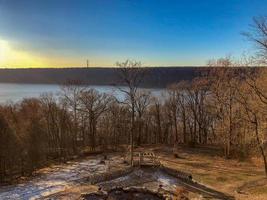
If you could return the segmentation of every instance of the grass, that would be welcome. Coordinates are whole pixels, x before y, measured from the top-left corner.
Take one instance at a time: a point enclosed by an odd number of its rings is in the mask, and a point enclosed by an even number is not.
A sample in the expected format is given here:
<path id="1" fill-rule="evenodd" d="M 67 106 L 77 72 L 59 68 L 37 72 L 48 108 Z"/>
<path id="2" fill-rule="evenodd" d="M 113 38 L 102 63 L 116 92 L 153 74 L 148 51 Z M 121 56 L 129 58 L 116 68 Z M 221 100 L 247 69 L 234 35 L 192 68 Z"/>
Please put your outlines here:
<path id="1" fill-rule="evenodd" d="M 264 186 L 260 187 L 257 187 L 253 189 L 249 190 L 250 193 L 254 195 L 266 195 L 267 198 L 267 185 Z"/>
<path id="2" fill-rule="evenodd" d="M 255 180 L 260 180 L 265 177 L 263 167 L 257 163 L 246 161 L 240 161 L 232 159 L 224 159 L 219 151 L 218 152 L 210 147 L 192 148 L 182 147 L 178 148 L 175 153 L 180 156 L 177 158 L 173 155 L 172 150 L 162 146 L 162 147 L 156 146 L 158 147 L 150 147 L 150 149 L 155 151 L 155 153 L 159 156 L 162 163 L 163 164 L 175 169 L 190 173 L 193 175 L 193 179 L 207 186 L 215 189 L 222 192 L 227 193 L 233 196 L 237 199 L 252 199 L 250 200 L 259 199 L 267 199 L 267 183 L 256 184 L 249 190 L 245 189 L 245 194 L 238 194 L 237 190 L 240 186 L 245 185 L 250 182 L 255 182 Z M 181 157 L 182 159 L 178 158 Z"/>

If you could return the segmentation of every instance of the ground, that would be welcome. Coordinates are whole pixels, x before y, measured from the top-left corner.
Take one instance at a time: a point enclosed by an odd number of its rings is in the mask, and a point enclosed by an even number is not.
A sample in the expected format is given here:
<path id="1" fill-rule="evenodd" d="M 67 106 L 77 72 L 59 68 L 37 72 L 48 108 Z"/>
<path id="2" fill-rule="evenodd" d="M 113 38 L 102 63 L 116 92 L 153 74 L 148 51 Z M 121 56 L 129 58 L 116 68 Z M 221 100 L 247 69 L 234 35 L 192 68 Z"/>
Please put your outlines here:
<path id="1" fill-rule="evenodd" d="M 209 147 L 202 147 L 194 148 L 180 147 L 175 150 L 176 157 L 171 147 L 161 146 L 145 146 L 136 150 L 141 151 L 153 151 L 159 158 L 162 164 L 170 168 L 186 172 L 192 174 L 194 180 L 208 187 L 224 193 L 233 196 L 237 199 L 258 200 L 263 200 L 267 199 L 267 180 L 264 174 L 263 168 L 260 164 L 250 161 L 241 162 L 236 160 L 224 159 L 220 154 Z M 127 167 L 124 162 L 123 153 L 110 153 L 107 160 L 103 164 L 103 155 L 90 156 L 81 160 L 71 161 L 64 164 L 57 165 L 39 170 L 37 176 L 20 184 L 0 187 L 0 199 L 51 199 L 78 199 L 82 193 L 94 192 L 99 188 L 88 183 L 92 175 L 105 173 L 111 171 L 122 170 Z M 166 179 L 164 177 L 163 184 Z"/>
<path id="2" fill-rule="evenodd" d="M 67 162 L 67 163 L 53 165 L 39 170 L 35 173 L 36 175 L 29 180 L 25 181 L 15 185 L 4 186 L 0 187 L 0 199 L 9 200 L 19 199 L 22 200 L 29 200 L 37 199 L 52 195 L 56 193 L 60 193 L 63 191 L 72 191 L 75 187 L 79 188 L 83 182 L 87 182 L 90 177 L 96 174 L 106 173 L 108 171 L 120 168 L 120 163 L 122 163 L 122 156 L 115 154 L 114 153 L 107 163 L 100 163 L 103 159 L 103 155 L 99 155 L 89 156 L 85 158 Z"/>
<path id="3" fill-rule="evenodd" d="M 267 200 L 267 182 L 262 165 L 251 161 L 241 161 L 230 159 L 225 159 L 219 155 L 211 148 L 204 147 L 192 148 L 187 148 L 183 147 L 175 150 L 179 158 L 175 158 L 172 153 L 173 149 L 161 146 L 153 148 L 151 149 L 160 157 L 161 163 L 172 168 L 184 171 L 192 174 L 194 180 L 205 185 L 225 193 L 227 193 L 233 196 L 237 199 L 258 200 Z"/>

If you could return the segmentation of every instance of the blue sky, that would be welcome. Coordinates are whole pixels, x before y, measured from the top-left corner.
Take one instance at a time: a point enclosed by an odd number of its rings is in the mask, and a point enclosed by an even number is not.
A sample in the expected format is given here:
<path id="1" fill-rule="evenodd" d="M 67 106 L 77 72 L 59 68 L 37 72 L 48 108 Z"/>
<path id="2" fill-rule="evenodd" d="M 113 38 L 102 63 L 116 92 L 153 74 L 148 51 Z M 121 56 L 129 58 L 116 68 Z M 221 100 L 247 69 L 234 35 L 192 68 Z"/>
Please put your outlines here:
<path id="1" fill-rule="evenodd" d="M 139 60 L 145 65 L 151 66 L 198 65 L 205 65 L 207 60 L 228 55 L 239 57 L 244 51 L 251 52 L 253 47 L 240 33 L 248 30 L 253 16 L 267 15 L 267 0 L 260 0 L 256 1 L 250 0 L 180 0 L 100 0 L 0 0 L 0 67 L 58 67 L 83 66 L 87 57 L 90 61 L 90 66 L 114 66 L 115 61 L 122 61 L 128 58 Z"/>

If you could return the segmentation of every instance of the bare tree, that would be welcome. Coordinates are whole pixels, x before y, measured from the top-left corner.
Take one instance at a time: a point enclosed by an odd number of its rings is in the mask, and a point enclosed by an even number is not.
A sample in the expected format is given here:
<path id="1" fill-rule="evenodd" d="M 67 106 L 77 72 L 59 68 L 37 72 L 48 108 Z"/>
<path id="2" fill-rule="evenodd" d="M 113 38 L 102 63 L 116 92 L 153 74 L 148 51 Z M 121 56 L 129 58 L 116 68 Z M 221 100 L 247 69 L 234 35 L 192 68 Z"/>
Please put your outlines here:
<path id="1" fill-rule="evenodd" d="M 154 123 L 153 131 L 155 135 L 155 142 L 158 143 L 163 143 L 164 137 L 163 139 L 162 128 L 162 123 L 163 119 L 162 110 L 162 105 L 159 99 L 155 97 L 153 97 L 152 100 L 151 113 Z"/>
<path id="2" fill-rule="evenodd" d="M 96 144 L 97 125 L 99 117 L 108 109 L 108 105 L 111 101 L 110 100 L 110 96 L 104 93 L 100 93 L 94 89 L 90 89 L 82 92 L 80 97 L 81 111 L 86 113 L 88 117 L 89 123 L 89 127 L 91 143 L 92 149 L 95 150 Z"/>
<path id="3" fill-rule="evenodd" d="M 174 134 L 174 145 L 176 146 L 178 142 L 178 128 L 177 123 L 178 113 L 178 109 L 180 112 L 180 108 L 178 103 L 179 95 L 179 91 L 176 86 L 177 85 L 171 85 L 168 89 L 168 93 L 169 99 L 167 103 L 168 107 L 169 106 L 168 110 L 170 111 L 171 124 L 175 125 L 174 126 L 175 133 Z"/>
<path id="4" fill-rule="evenodd" d="M 141 91 L 137 92 L 136 101 L 137 120 L 138 130 L 137 140 L 137 144 L 140 145 L 141 143 L 141 139 L 142 135 L 141 134 L 143 126 L 143 121 L 144 121 L 143 117 L 146 111 L 148 106 L 149 106 L 151 99 L 151 93 L 143 90 L 144 91 Z"/>
<path id="5" fill-rule="evenodd" d="M 267 64 L 267 16 L 261 16 L 259 17 L 254 17 L 253 20 L 253 24 L 251 24 L 251 30 L 242 34 L 246 36 L 246 37 L 256 45 L 258 52 L 257 56 L 256 57 L 256 62 L 260 64 Z M 262 69 L 255 69 L 253 70 L 247 70 L 245 74 L 245 79 L 247 83 L 253 90 L 257 95 L 262 102 L 266 104 L 267 104 L 267 94 L 266 87 L 262 86 L 267 84 L 267 82 L 266 78 L 267 74 L 266 70 Z M 245 65 L 249 64 L 246 60 Z"/>
<path id="6" fill-rule="evenodd" d="M 70 114 L 73 121 L 73 131 L 74 135 L 73 140 L 73 145 L 74 151 L 76 151 L 77 143 L 77 139 L 80 138 L 79 131 L 79 106 L 79 101 L 81 93 L 85 90 L 85 87 L 83 87 L 81 82 L 79 81 L 74 80 L 70 80 L 61 86 L 61 93 L 60 91 L 61 99 L 62 103 L 66 105 L 69 111 L 69 115 Z"/>
<path id="7" fill-rule="evenodd" d="M 250 123 L 251 123 L 255 131 L 255 136 L 258 148 L 259 148 L 262 158 L 264 165 L 265 173 L 267 177 L 267 161 L 266 154 L 263 144 L 264 146 L 263 139 L 264 137 L 260 135 L 260 131 L 261 121 L 262 119 L 266 119 L 266 114 L 267 114 L 264 110 L 264 103 L 258 98 L 257 97 L 257 93 L 255 93 L 255 90 L 245 83 L 238 89 L 238 94 L 237 98 L 244 110 L 245 115 L 244 119 Z"/>
<path id="8" fill-rule="evenodd" d="M 267 16 L 262 16 L 258 17 L 254 17 L 253 20 L 253 24 L 251 24 L 251 28 L 249 32 L 242 33 L 249 39 L 249 40 L 256 44 L 256 48 L 258 49 L 257 56 L 258 63 L 263 64 L 267 64 Z"/>
<path id="9" fill-rule="evenodd" d="M 143 80 L 145 74 L 145 70 L 141 67 L 141 63 L 136 61 L 127 60 L 124 62 L 118 62 L 117 65 L 119 68 L 118 67 L 119 82 L 117 85 L 118 89 L 125 94 L 125 100 L 123 103 L 127 104 L 129 106 L 131 113 L 131 122 L 130 143 L 130 160 L 132 166 L 133 164 L 133 158 L 134 142 L 135 120 L 136 107 L 136 103 L 137 91 L 140 85 Z"/>
<path id="10" fill-rule="evenodd" d="M 267 72 L 265 68 L 259 68 L 257 69 L 248 71 L 248 69 L 245 74 L 244 72 L 245 78 L 245 80 L 248 86 L 251 87 L 258 97 L 262 103 L 266 104 L 267 107 L 267 88 L 265 87 L 264 87 L 267 83 L 267 78 L 266 80 L 267 74 Z"/>
<path id="11" fill-rule="evenodd" d="M 233 61 L 228 57 L 222 58 L 214 61 L 210 61 L 208 65 L 213 68 L 210 70 L 211 84 L 211 88 L 213 95 L 215 103 L 216 101 L 217 111 L 217 116 L 221 124 L 222 131 L 225 131 L 229 134 L 223 134 L 224 140 L 223 142 L 225 146 L 225 157 L 229 157 L 231 153 L 231 149 L 233 140 L 235 117 L 236 112 L 233 111 L 235 110 L 236 80 L 235 71 L 233 67 L 234 65 Z"/>

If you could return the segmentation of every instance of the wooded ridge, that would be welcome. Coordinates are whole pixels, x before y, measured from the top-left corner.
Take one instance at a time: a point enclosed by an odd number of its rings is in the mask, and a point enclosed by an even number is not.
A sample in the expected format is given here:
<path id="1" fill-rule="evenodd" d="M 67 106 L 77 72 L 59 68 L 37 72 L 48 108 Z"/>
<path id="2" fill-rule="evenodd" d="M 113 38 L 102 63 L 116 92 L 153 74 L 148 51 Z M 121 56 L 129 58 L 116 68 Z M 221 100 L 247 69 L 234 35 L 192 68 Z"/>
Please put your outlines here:
<path id="1" fill-rule="evenodd" d="M 64 83 L 69 80 L 79 80 L 82 84 L 97 85 L 112 85 L 116 83 L 118 79 L 117 72 L 117 68 L 98 67 L 100 68 L 42 68 L 4 69 L 0 69 L 0 82 L 5 83 L 33 83 L 60 84 Z M 191 80 L 198 75 L 198 71 L 203 67 L 149 67 L 146 74 L 145 79 L 141 85 L 142 87 L 159 88 L 165 87 L 170 84 L 178 82 L 182 80 Z"/>

